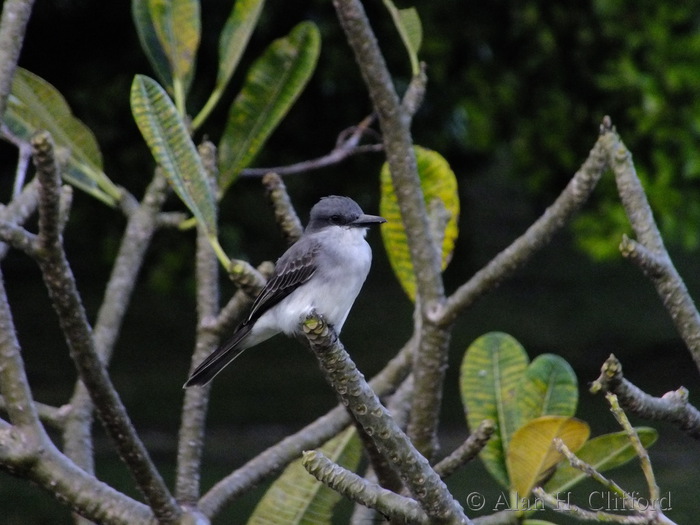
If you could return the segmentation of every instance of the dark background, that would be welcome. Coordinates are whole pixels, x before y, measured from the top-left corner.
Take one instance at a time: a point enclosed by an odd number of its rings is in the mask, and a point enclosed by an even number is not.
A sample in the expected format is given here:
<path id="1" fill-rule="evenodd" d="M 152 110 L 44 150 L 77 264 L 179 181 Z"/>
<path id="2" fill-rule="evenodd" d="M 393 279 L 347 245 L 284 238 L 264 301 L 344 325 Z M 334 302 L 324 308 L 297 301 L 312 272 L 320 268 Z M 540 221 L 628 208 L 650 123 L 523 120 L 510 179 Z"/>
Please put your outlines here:
<path id="1" fill-rule="evenodd" d="M 700 56 L 685 40 L 697 34 L 695 15 L 689 6 L 672 13 L 648 3 L 598 3 L 492 2 L 482 6 L 446 1 L 418 5 L 426 36 L 421 57 L 428 63 L 428 93 L 412 129 L 416 143 L 442 152 L 457 175 L 461 200 L 460 239 L 444 280 L 449 293 L 531 225 L 564 186 L 595 141 L 598 121 L 609 112 L 631 149 L 671 245 L 672 253 L 692 295 L 700 294 L 694 216 L 696 180 L 692 166 L 694 102 L 679 103 L 697 80 L 688 64 Z M 623 227 L 613 211 L 614 193 L 609 175 L 584 213 L 586 220 L 563 232 L 524 268 L 462 316 L 455 327 L 445 395 L 443 452 L 447 452 L 466 435 L 456 376 L 464 350 L 478 336 L 493 329 L 508 332 L 523 344 L 532 358 L 545 351 L 563 355 L 576 370 L 581 387 L 580 417 L 590 422 L 593 436 L 618 429 L 602 398 L 589 395 L 586 387 L 611 351 L 622 360 L 627 378 L 656 396 L 684 384 L 697 403 L 698 373 L 653 288 L 633 265 L 614 255 Z M 151 177 L 153 163 L 130 115 L 128 93 L 134 73 L 153 74 L 138 45 L 127 2 L 37 1 L 20 64 L 53 84 L 65 96 L 75 114 L 93 130 L 103 151 L 106 174 L 139 197 Z M 195 319 L 192 273 L 192 233 L 160 231 L 149 253 L 111 367 L 115 384 L 167 480 L 171 478 L 183 383 L 189 366 Z M 204 488 L 286 434 L 305 425 L 334 405 L 334 396 L 324 384 L 312 356 L 293 341 L 277 338 L 247 353 L 217 379 L 212 396 Z M 322 30 L 322 55 L 311 83 L 256 162 L 257 166 L 287 164 L 329 152 L 338 133 L 370 113 L 369 101 L 328 1 L 270 1 L 225 101 L 203 130 L 216 141 L 246 66 L 273 40 L 304 19 L 314 20 Z M 67 402 L 76 376 L 35 265 L 25 256 L 13 252 L 2 265 L 35 399 L 57 405 Z M 372 272 L 343 332 L 344 343 L 368 378 L 378 371 L 411 334 L 411 306 L 390 270 L 378 233 L 368 236 L 376 255 Z M 77 192 L 65 242 L 90 318 L 94 320 L 125 221 L 118 213 Z M 221 239 L 228 254 L 255 263 L 278 257 L 284 249 L 258 179 L 240 179 L 222 202 Z M 338 193 L 354 197 L 368 213 L 377 213 L 380 155 L 368 155 L 316 172 L 287 177 L 286 184 L 304 222 L 318 197 Z M 699 455 L 697 444 L 666 424 L 653 424 L 662 434 L 651 452 L 662 493 L 672 492 L 671 519 L 690 524 Z M 0 523 L 68 523 L 68 512 L 26 481 L 0 476 L 0 505 L 9 511 Z M 226 2 L 203 1 L 203 39 L 189 107 L 193 113 L 202 105 L 215 78 L 217 37 L 231 6 Z M 405 86 L 410 70 L 401 45 L 380 2 L 366 5 L 398 86 Z M 134 487 L 97 424 L 98 476 L 130 493 Z M 450 481 L 457 495 L 495 486 L 476 462 Z M 5 143 L 0 144 L 0 189 L 4 200 L 10 195 L 16 152 Z M 612 476 L 626 488 L 644 490 L 643 476 L 634 462 Z M 253 494 L 219 522 L 240 523 L 260 494 Z M 681 88 L 670 86 L 664 75 L 689 69 Z M 658 36 L 662 23 L 675 46 Z M 672 127 L 681 138 L 669 142 L 665 131 Z M 650 97 L 664 108 L 652 116 Z M 657 69 L 666 49 L 668 68 Z M 627 61 L 633 71 L 614 68 Z M 671 181 L 658 181 L 670 169 Z M 174 198 L 167 208 L 180 209 Z M 233 291 L 226 283 L 224 299 Z"/>

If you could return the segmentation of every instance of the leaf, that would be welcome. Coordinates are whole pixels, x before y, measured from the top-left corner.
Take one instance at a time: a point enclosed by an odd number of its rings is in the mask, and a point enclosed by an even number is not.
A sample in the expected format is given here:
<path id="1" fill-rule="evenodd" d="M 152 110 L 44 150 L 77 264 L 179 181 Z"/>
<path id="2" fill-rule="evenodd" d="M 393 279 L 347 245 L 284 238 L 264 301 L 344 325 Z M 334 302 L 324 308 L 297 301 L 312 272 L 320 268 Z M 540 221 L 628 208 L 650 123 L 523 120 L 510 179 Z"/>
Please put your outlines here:
<path id="1" fill-rule="evenodd" d="M 187 206 L 212 240 L 216 236 L 216 213 L 213 193 L 200 157 L 177 110 L 165 91 L 154 79 L 141 75 L 136 75 L 131 87 L 131 105 L 134 118 L 156 161 L 162 169 L 168 181 L 178 196 Z"/>
<path id="2" fill-rule="evenodd" d="M 588 439 L 590 432 L 589 426 L 584 422 L 574 418 L 559 416 L 543 416 L 530 421 L 518 429 L 513 435 L 507 450 L 507 463 L 511 484 L 511 489 L 517 493 L 517 498 L 526 498 L 537 484 L 541 483 L 543 478 L 564 456 L 556 450 L 553 441 L 556 437 L 561 439 L 568 448 L 574 452 L 578 450 Z"/>
<path id="3" fill-rule="evenodd" d="M 121 197 L 121 190 L 104 174 L 101 154 L 95 137 L 88 127 L 74 116 L 64 98 L 52 85 L 33 73 L 18 67 L 15 73 L 3 123 L 7 128 L 13 141 L 28 143 L 35 133 L 44 130 L 50 133 L 56 146 L 57 157 L 61 160 L 65 157 L 65 166 L 62 166 L 62 175 L 66 181 L 107 204 L 115 206 Z"/>
<path id="4" fill-rule="evenodd" d="M 458 232 L 458 223 L 460 207 L 456 176 L 445 159 L 437 152 L 418 146 L 414 146 L 419 177 L 426 204 L 429 210 L 433 210 L 437 207 L 430 205 L 435 201 L 440 201 L 446 220 L 431 221 L 440 225 L 438 232 L 433 231 L 433 237 L 437 239 L 442 238 L 442 269 L 446 268 L 452 256 Z M 411 300 L 415 300 L 416 290 L 415 277 L 406 235 L 401 217 L 397 198 L 393 186 L 388 164 L 386 163 L 381 167 L 380 178 L 381 189 L 380 214 L 388 220 L 381 230 L 383 242 L 393 270 L 404 290 Z"/>
<path id="5" fill-rule="evenodd" d="M 516 396 L 518 384 L 522 381 L 528 362 L 528 357 L 522 346 L 510 335 L 499 332 L 491 332 L 480 337 L 470 345 L 464 357 L 460 371 L 460 389 L 469 427 L 475 429 L 484 419 L 491 419 L 497 425 L 494 433 L 481 452 L 480 457 L 493 477 L 506 488 L 510 486 L 508 472 L 506 466 L 506 452 L 511 436 L 516 430 L 518 419 Z"/>
<path id="6" fill-rule="evenodd" d="M 219 58 L 217 78 L 214 89 L 206 103 L 200 112 L 192 122 L 193 129 L 198 129 L 203 121 L 207 118 L 220 99 L 230 79 L 238 64 L 259 19 L 265 0 L 237 0 L 234 5 L 221 33 L 219 41 Z"/>
<path id="7" fill-rule="evenodd" d="M 420 70 L 418 55 L 422 42 L 422 25 L 417 10 L 413 7 L 402 9 L 398 9 L 391 0 L 384 0 L 384 3 L 391 15 L 394 23 L 407 50 L 411 64 L 413 76 L 419 74 Z"/>
<path id="8" fill-rule="evenodd" d="M 161 83 L 171 91 L 173 88 L 173 77 L 169 60 L 161 44 L 155 29 L 150 10 L 148 0 L 132 0 L 132 16 L 142 48 Z"/>
<path id="9" fill-rule="evenodd" d="M 596 437 L 587 442 L 575 453 L 579 458 L 601 472 L 620 466 L 636 457 L 634 448 L 625 432 L 617 432 Z M 587 477 L 584 473 L 568 464 L 560 465 L 552 478 L 545 485 L 546 491 L 552 493 L 564 491 Z M 647 427 L 640 427 L 635 429 L 644 447 L 648 448 L 653 445 L 658 437 L 658 433 L 655 429 Z"/>
<path id="10" fill-rule="evenodd" d="M 240 172 L 252 162 L 268 138 L 288 111 L 305 86 L 314 70 L 320 51 L 320 35 L 317 26 L 310 22 L 302 22 L 293 29 L 288 36 L 274 41 L 260 58 L 251 66 L 243 87 L 231 106 L 226 127 L 218 148 L 219 156 L 220 188 L 221 194 L 232 184 Z"/>
<path id="11" fill-rule="evenodd" d="M 147 0 L 155 32 L 170 66 L 173 80 L 173 89 L 177 100 L 180 88 L 183 96 L 187 93 L 193 77 L 196 60 L 196 55 L 200 40 L 201 27 L 200 14 L 200 5 L 198 0 Z"/>
<path id="12" fill-rule="evenodd" d="M 573 370 L 566 360 L 559 356 L 551 354 L 543 354 L 532 360 L 525 373 L 525 378 L 520 385 L 518 396 L 518 404 L 520 415 L 520 425 L 540 416 L 551 415 L 574 416 L 576 412 L 578 397 L 577 379 Z"/>
<path id="13" fill-rule="evenodd" d="M 288 466 L 276 481 L 272 484 L 258 504 L 248 522 L 249 525 L 260 525 L 331 524 L 333 508 L 341 498 L 339 494 L 318 481 L 305 470 L 299 459 Z M 350 470 L 357 469 L 361 455 L 362 447 L 354 428 L 349 428 L 325 444 L 321 449 L 328 458 Z"/>
<path id="14" fill-rule="evenodd" d="M 257 23 L 264 4 L 266 0 L 237 0 L 225 25 L 220 36 L 219 47 L 219 65 L 216 83 L 217 88 L 223 88 L 228 82 L 236 67 Z"/>

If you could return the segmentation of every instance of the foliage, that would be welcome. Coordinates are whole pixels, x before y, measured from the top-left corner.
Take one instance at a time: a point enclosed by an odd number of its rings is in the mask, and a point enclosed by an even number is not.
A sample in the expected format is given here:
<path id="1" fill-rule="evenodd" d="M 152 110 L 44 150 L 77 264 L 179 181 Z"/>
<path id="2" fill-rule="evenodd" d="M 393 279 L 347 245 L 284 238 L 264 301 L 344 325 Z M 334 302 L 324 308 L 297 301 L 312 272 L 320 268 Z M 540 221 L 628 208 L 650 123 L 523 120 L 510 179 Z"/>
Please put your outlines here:
<path id="1" fill-rule="evenodd" d="M 578 402 L 577 378 L 568 363 L 560 357 L 552 354 L 542 354 L 530 363 L 524 348 L 509 334 L 494 332 L 482 336 L 472 343 L 465 353 L 460 372 L 460 385 L 465 412 L 470 428 L 476 428 L 481 421 L 488 419 L 495 422 L 495 433 L 480 453 L 480 457 L 490 474 L 504 487 L 510 489 L 512 509 L 527 511 L 518 503 L 529 496 L 534 487 L 545 484 L 548 492 L 559 493 L 585 478 L 585 474 L 569 466 L 554 445 L 554 439 L 558 438 L 573 452 L 600 471 L 619 466 L 632 458 L 629 436 L 619 434 L 607 434 L 588 441 L 590 426 L 574 417 Z M 645 446 L 649 446 L 656 440 L 657 434 L 653 429 L 641 428 L 636 431 L 641 435 Z"/>

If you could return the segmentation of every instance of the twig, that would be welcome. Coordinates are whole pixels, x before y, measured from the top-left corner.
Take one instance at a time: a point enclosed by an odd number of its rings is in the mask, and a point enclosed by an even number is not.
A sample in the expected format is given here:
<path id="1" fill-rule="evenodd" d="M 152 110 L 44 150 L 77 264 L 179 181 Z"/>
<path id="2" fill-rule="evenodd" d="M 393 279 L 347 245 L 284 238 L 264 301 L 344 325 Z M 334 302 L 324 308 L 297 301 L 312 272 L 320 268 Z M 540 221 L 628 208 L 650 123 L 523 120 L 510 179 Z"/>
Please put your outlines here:
<path id="1" fill-rule="evenodd" d="M 606 395 L 606 399 L 610 405 L 612 413 L 627 435 L 640 461 L 640 465 L 645 477 L 649 491 L 649 497 L 657 511 L 661 511 L 658 507 L 659 503 L 659 487 L 656 481 L 648 452 L 641 442 L 638 434 L 622 409 L 615 394 L 608 392 Z"/>
<path id="2" fill-rule="evenodd" d="M 617 523 L 631 525 L 650 525 L 650 520 L 648 516 L 617 515 L 600 511 L 591 511 L 558 499 L 547 493 L 540 487 L 533 488 L 533 494 L 551 508 L 557 512 L 573 516 L 581 520 L 589 521 Z"/>
<path id="3" fill-rule="evenodd" d="M 615 393 L 622 408 L 642 418 L 661 421 L 668 421 L 676 425 L 694 439 L 700 439 L 700 412 L 688 402 L 688 391 L 682 387 L 675 391 L 664 394 L 661 398 L 651 396 L 640 389 L 623 377 L 622 366 L 618 359 L 612 353 L 601 368 L 601 374 L 591 385 L 590 389 L 591 393 L 606 392 Z"/>
<path id="4" fill-rule="evenodd" d="M 484 420 L 470 436 L 456 449 L 448 456 L 434 466 L 435 471 L 444 479 L 448 477 L 465 464 L 477 456 L 486 444 L 495 430 L 494 422 L 490 420 Z"/>
<path id="5" fill-rule="evenodd" d="M 181 512 L 149 457 L 148 452 L 138 437 L 133 426 L 96 350 L 85 312 L 77 291 L 74 278 L 64 252 L 58 227 L 60 179 L 53 154 L 53 144 L 48 133 L 41 133 L 32 139 L 34 160 L 40 182 L 39 203 L 39 236 L 40 248 L 44 253 L 39 262 L 43 277 L 69 347 L 71 356 L 94 403 L 101 420 L 157 518 L 164 523 L 174 523 L 181 516 Z"/>
<path id="6" fill-rule="evenodd" d="M 316 356 L 329 384 L 333 387 L 339 399 L 373 440 L 377 448 L 394 466 L 408 490 L 435 523 L 471 523 L 437 474 L 395 422 L 376 396 L 357 369 L 330 326 L 320 317 L 312 312 L 302 324 L 303 332 L 307 339 L 309 346 Z"/>
<path id="7" fill-rule="evenodd" d="M 318 451 L 307 451 L 302 454 L 302 464 L 307 470 L 311 474 L 323 483 L 351 500 L 376 510 L 387 518 L 402 523 L 409 523 L 419 525 L 428 525 L 433 523 L 417 502 L 371 483 L 352 472 L 340 466 L 335 464 Z"/>
<path id="8" fill-rule="evenodd" d="M 255 168 L 245 168 L 240 172 L 240 177 L 261 177 L 271 172 L 283 176 L 307 172 L 337 164 L 351 156 L 364 153 L 381 152 L 384 147 L 380 144 L 374 144 L 360 145 L 359 142 L 364 135 L 368 133 L 371 116 L 366 118 L 359 124 L 350 129 L 350 133 L 342 132 L 333 150 L 324 156 L 286 166 Z"/>
<path id="9" fill-rule="evenodd" d="M 645 274 L 652 282 L 665 307 L 689 350 L 700 371 L 700 315 L 681 277 L 674 266 L 666 249 L 647 200 L 646 195 L 637 175 L 631 155 L 616 133 L 608 133 L 604 138 L 603 144 L 614 173 L 620 197 L 631 225 L 635 232 L 639 244 L 624 239 L 621 248 L 622 254 L 638 264 Z"/>

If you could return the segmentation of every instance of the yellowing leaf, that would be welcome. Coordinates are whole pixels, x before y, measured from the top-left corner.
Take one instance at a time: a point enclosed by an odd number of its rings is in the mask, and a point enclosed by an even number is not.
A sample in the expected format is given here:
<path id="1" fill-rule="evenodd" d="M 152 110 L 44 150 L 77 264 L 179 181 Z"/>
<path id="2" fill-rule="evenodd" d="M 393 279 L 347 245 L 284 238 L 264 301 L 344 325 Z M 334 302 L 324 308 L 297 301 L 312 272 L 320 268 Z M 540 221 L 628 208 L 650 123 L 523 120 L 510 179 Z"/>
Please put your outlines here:
<path id="1" fill-rule="evenodd" d="M 520 425 L 532 419 L 545 415 L 552 415 L 573 416 L 576 412 L 578 397 L 577 379 L 573 370 L 566 360 L 559 356 L 552 354 L 542 354 L 534 359 L 527 368 L 523 382 L 519 385 L 518 404 L 521 418 Z"/>
<path id="2" fill-rule="evenodd" d="M 534 487 L 538 485 L 557 463 L 563 459 L 563 455 L 556 450 L 553 440 L 557 438 L 561 439 L 568 448 L 574 452 L 578 450 L 588 439 L 590 432 L 589 426 L 585 422 L 572 418 L 561 416 L 544 416 L 530 421 L 518 429 L 513 435 L 508 447 L 507 456 L 507 465 L 511 483 L 511 489 L 517 492 L 517 498 L 526 498 Z"/>
<path id="3" fill-rule="evenodd" d="M 458 233 L 458 223 L 460 207 L 456 176 L 443 156 L 432 150 L 416 146 L 415 151 L 420 181 L 427 208 L 432 215 L 430 223 L 438 225 L 432 230 L 433 238 L 441 239 L 442 269 L 446 268 L 451 258 Z M 382 227 L 381 232 L 390 263 L 400 283 L 411 300 L 415 300 L 416 288 L 414 271 L 408 246 L 408 242 L 401 218 L 398 202 L 393 186 L 388 165 L 386 162 L 381 169 L 380 178 L 381 190 L 380 213 L 388 222 Z"/>

